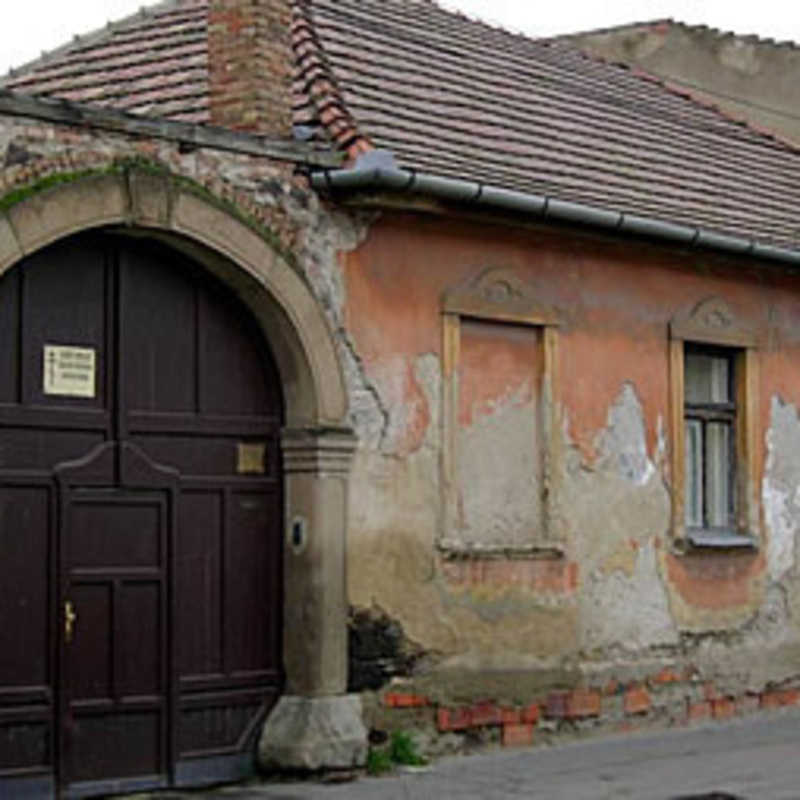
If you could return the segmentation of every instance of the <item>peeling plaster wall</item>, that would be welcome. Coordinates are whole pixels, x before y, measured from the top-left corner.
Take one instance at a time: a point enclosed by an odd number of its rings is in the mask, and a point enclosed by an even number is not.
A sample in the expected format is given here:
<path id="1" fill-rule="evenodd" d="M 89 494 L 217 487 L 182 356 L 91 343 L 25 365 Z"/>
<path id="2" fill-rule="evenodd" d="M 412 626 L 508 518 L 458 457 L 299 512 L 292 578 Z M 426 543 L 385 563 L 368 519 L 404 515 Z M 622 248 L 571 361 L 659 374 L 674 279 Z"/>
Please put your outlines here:
<path id="1" fill-rule="evenodd" d="M 800 520 L 800 374 L 785 368 L 800 352 L 793 326 L 800 317 L 800 286 L 796 280 L 708 259 L 688 261 L 683 255 L 637 246 L 562 239 L 552 233 L 477 226 L 388 213 L 369 222 L 358 246 L 328 263 L 335 274 L 344 337 L 358 367 L 350 386 L 370 403 L 354 402 L 354 422 L 362 440 L 353 471 L 348 557 L 350 602 L 357 608 L 380 608 L 429 654 L 426 664 L 446 685 L 473 686 L 465 675 L 507 675 L 511 687 L 521 674 L 570 674 L 572 681 L 621 674 L 634 678 L 669 663 L 741 688 L 800 676 L 794 555 Z M 563 555 L 481 557 L 443 552 L 438 547 L 444 524 L 442 295 L 491 267 L 511 270 L 546 305 L 562 310 L 559 349 L 561 441 L 565 455 L 556 479 Z M 669 319 L 710 296 L 721 296 L 765 336 L 760 392 L 763 479 L 757 474 L 764 523 L 758 552 L 678 553 L 670 538 L 670 494 L 668 332 Z M 460 431 L 469 460 L 455 474 L 472 538 L 513 549 L 525 540 L 524 525 L 498 525 L 487 498 L 502 496 L 497 477 L 511 464 L 518 483 L 508 483 L 515 498 L 536 483 L 534 467 L 516 456 L 519 440 L 536 440 L 530 421 L 543 398 L 523 384 L 483 405 L 483 413 Z M 527 505 L 525 518 L 541 514 Z"/>
<path id="2" fill-rule="evenodd" d="M 768 575 L 771 582 L 778 583 L 795 572 L 797 539 L 800 528 L 800 420 L 795 405 L 783 403 L 779 397 L 773 397 L 771 409 L 771 423 L 766 438 L 768 456 L 762 492 L 763 513 L 769 533 L 767 552 Z"/>
<path id="3" fill-rule="evenodd" d="M 598 434 L 597 459 L 589 470 L 576 453 L 570 460 L 565 501 L 578 562 L 585 577 L 581 594 L 581 645 L 588 652 L 602 653 L 606 648 L 619 652 L 640 652 L 654 646 L 678 644 L 678 631 L 669 611 L 669 599 L 659 570 L 659 551 L 665 540 L 670 511 L 668 491 L 648 452 L 643 410 L 632 383 L 625 383 L 608 413 L 607 427 Z"/>

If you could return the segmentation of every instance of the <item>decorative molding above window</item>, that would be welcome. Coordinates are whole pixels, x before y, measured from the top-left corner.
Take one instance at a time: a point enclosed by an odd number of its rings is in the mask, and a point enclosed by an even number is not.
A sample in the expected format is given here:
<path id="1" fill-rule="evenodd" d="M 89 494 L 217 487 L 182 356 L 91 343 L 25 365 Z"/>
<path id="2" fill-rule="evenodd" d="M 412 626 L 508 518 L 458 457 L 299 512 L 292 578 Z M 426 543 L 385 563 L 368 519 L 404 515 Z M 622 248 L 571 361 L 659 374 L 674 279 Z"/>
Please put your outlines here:
<path id="1" fill-rule="evenodd" d="M 535 296 L 530 286 L 521 281 L 511 270 L 492 268 L 486 270 L 467 284 L 448 291 L 443 297 L 443 312 L 451 314 L 494 321 L 540 326 L 556 326 L 560 324 L 559 315 L 551 308 L 544 306 Z"/>
<path id="2" fill-rule="evenodd" d="M 672 339 L 723 346 L 746 348 L 758 346 L 754 329 L 738 320 L 729 305 L 720 298 L 710 297 L 697 304 L 690 312 L 676 315 L 670 324 L 670 335 Z"/>

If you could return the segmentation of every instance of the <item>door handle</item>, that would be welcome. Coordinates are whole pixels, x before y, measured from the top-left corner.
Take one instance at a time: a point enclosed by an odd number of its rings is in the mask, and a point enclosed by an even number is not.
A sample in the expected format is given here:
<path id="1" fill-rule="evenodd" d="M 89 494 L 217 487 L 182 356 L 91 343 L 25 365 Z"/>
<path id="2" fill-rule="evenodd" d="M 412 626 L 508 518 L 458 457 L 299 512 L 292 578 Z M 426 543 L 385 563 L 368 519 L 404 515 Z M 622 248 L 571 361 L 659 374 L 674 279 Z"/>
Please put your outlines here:
<path id="1" fill-rule="evenodd" d="M 67 644 L 71 643 L 73 639 L 75 623 L 77 622 L 78 616 L 74 609 L 73 603 L 69 600 L 64 603 L 64 622 L 65 640 Z"/>

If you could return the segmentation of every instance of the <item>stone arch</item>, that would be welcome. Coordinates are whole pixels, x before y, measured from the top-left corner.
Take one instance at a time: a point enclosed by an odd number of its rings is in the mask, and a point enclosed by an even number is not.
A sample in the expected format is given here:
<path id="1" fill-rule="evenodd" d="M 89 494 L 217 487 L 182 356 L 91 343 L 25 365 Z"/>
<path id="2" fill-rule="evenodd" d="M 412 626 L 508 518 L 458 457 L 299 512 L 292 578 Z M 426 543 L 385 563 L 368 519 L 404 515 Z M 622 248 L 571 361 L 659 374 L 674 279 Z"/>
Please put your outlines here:
<path id="1" fill-rule="evenodd" d="M 287 692 L 269 719 L 262 741 L 262 759 L 286 768 L 351 767 L 365 761 L 366 739 L 357 698 L 347 697 L 347 605 L 345 583 L 345 549 L 347 481 L 355 440 L 346 423 L 348 407 L 346 385 L 332 332 L 306 281 L 273 243 L 201 189 L 189 187 L 169 175 L 133 168 L 78 176 L 20 196 L 18 201 L 0 214 L 0 276 L 21 259 L 62 238 L 85 230 L 103 228 L 123 230 L 129 235 L 155 237 L 184 252 L 223 280 L 248 305 L 270 344 L 280 373 L 286 408 L 286 426 L 283 435 L 286 538 L 284 562 L 284 654 Z M 330 730 L 333 743 L 319 731 Z M 337 725 L 326 724 L 332 715 Z"/>
<path id="2" fill-rule="evenodd" d="M 209 197 L 180 188 L 169 175 L 156 175 L 134 169 L 127 173 L 90 175 L 32 194 L 10 208 L 0 220 L 0 275 L 18 260 L 65 236 L 92 228 L 125 226 L 130 232 L 156 236 L 189 253 L 230 285 L 251 309 L 273 347 L 291 412 L 287 422 L 288 427 L 342 425 L 347 413 L 346 388 L 334 341 L 323 313 L 302 277 L 266 239 L 230 212 L 225 211 Z"/>

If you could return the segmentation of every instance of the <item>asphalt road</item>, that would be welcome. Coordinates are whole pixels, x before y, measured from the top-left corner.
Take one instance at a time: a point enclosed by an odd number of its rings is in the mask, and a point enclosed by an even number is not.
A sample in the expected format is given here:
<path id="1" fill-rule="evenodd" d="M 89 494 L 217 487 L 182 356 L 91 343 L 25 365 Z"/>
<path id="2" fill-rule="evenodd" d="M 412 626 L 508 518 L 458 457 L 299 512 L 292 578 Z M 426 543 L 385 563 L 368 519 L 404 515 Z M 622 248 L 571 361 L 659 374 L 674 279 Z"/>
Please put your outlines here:
<path id="1" fill-rule="evenodd" d="M 497 751 L 466 757 L 442 759 L 423 771 L 397 774 L 386 778 L 365 778 L 346 784 L 326 785 L 310 783 L 253 785 L 191 795 L 192 799 L 209 798 L 216 800 L 423 800 L 495 800 L 526 798 L 553 800 L 602 800 L 638 798 L 653 800 L 800 800 L 800 712 L 795 710 L 768 714 L 711 726 L 669 731 L 664 733 L 598 739 L 559 746 Z"/>

